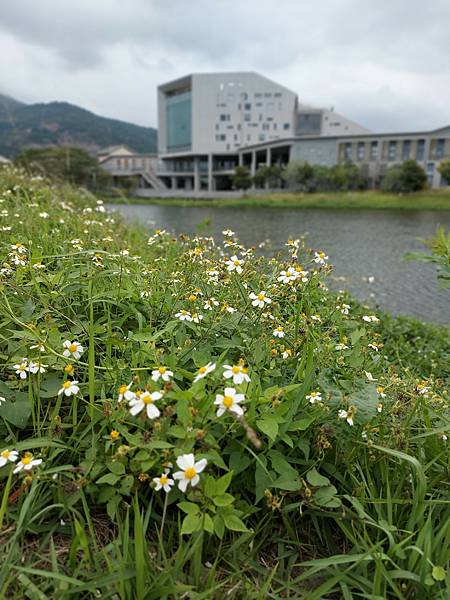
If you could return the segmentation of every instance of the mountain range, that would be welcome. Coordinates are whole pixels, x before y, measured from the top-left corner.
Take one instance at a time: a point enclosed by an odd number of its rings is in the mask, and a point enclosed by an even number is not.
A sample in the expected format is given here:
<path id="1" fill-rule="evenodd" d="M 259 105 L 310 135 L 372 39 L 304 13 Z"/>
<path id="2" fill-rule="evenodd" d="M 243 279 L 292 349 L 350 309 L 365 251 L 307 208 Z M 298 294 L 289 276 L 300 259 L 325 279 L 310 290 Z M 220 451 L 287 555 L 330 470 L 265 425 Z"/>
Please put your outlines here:
<path id="1" fill-rule="evenodd" d="M 64 102 L 57 102 L 26 104 L 8 96 L 0 94 L 0 154 L 12 159 L 24 149 L 51 146 L 68 146 L 81 148 L 92 153 L 104 147 L 124 144 L 137 152 L 146 153 L 156 152 L 157 144 L 157 129 L 140 126 L 123 121 L 102 117 L 80 107 Z"/>

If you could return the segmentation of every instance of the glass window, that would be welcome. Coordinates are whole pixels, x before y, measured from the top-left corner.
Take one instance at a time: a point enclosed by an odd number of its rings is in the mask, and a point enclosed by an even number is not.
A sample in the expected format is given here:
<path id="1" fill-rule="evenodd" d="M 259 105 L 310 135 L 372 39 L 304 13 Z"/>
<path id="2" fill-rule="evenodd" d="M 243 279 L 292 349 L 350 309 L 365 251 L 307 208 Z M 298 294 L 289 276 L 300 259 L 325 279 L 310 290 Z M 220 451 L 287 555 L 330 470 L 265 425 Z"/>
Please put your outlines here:
<path id="1" fill-rule="evenodd" d="M 363 161 L 365 157 L 365 143 L 363 142 L 358 142 L 357 149 L 357 160 L 359 161 Z"/>
<path id="2" fill-rule="evenodd" d="M 187 92 L 166 98 L 166 125 L 167 147 L 168 150 L 190 149 L 192 141 L 191 138 L 191 115 L 192 111 L 191 102 L 191 92 Z"/>
<path id="3" fill-rule="evenodd" d="M 251 103 L 244 103 L 244 110 L 248 111 L 251 110 Z"/>
<path id="4" fill-rule="evenodd" d="M 283 129 L 285 130 L 289 130 L 290 128 L 290 123 L 284 123 L 283 125 Z"/>
<path id="5" fill-rule="evenodd" d="M 395 141 L 389 141 L 388 150 L 388 160 L 390 161 L 394 161 L 396 160 L 397 152 L 397 142 Z"/>
<path id="6" fill-rule="evenodd" d="M 251 121 L 251 114 L 249 113 L 244 113 L 244 121 L 248 122 Z"/>
<path id="7" fill-rule="evenodd" d="M 272 102 L 268 102 L 267 105 L 267 110 L 272 111 L 274 110 L 274 103 Z"/>
<path id="8" fill-rule="evenodd" d="M 376 161 L 378 157 L 378 143 L 377 141 L 373 141 L 371 142 L 370 151 L 370 160 L 372 161 Z"/>
<path id="9" fill-rule="evenodd" d="M 426 170 L 428 182 L 429 187 L 432 187 L 434 174 L 434 167 L 435 167 L 434 163 L 427 163 Z"/>
<path id="10" fill-rule="evenodd" d="M 257 98 L 261 98 L 262 96 L 262 94 L 260 93 L 254 93 L 254 97 Z"/>
<path id="11" fill-rule="evenodd" d="M 344 144 L 344 160 L 347 161 L 351 161 L 352 157 L 352 144 L 349 142 Z"/>
<path id="12" fill-rule="evenodd" d="M 248 94 L 246 92 L 242 92 L 241 95 L 241 100 L 247 100 L 248 98 Z"/>
<path id="13" fill-rule="evenodd" d="M 410 140 L 405 140 L 403 141 L 402 154 L 402 160 L 407 160 L 410 158 L 411 142 Z"/>
<path id="14" fill-rule="evenodd" d="M 425 148 L 425 140 L 423 139 L 419 139 L 418 141 L 417 139 L 416 154 L 416 160 L 418 161 L 422 161 L 424 160 Z"/>
<path id="15" fill-rule="evenodd" d="M 258 135 L 258 140 L 261 141 L 265 141 L 265 135 L 266 134 L 260 133 Z"/>
<path id="16" fill-rule="evenodd" d="M 282 97 L 282 93 L 278 92 L 276 93 L 274 93 L 274 97 Z"/>
<path id="17" fill-rule="evenodd" d="M 444 158 L 445 144 L 445 139 L 438 139 L 436 143 L 436 147 L 435 156 L 437 160 Z"/>

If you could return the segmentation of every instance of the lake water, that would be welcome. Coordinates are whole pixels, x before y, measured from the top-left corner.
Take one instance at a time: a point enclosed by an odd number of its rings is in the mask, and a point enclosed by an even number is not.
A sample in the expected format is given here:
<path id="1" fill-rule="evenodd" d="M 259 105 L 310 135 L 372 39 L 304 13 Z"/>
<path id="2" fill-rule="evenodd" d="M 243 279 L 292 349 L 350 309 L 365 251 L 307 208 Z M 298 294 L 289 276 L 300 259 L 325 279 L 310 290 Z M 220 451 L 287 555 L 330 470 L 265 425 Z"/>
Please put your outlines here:
<path id="1" fill-rule="evenodd" d="M 297 209 L 200 207 L 185 207 L 144 205 L 109 205 L 108 209 L 118 210 L 127 220 L 138 221 L 151 229 L 158 228 L 186 234 L 198 233 L 198 226 L 208 220 L 209 226 L 201 232 L 222 239 L 221 230 L 231 227 L 244 245 L 255 245 L 270 239 L 273 249 L 281 249 L 288 238 L 295 238 L 307 233 L 307 244 L 312 248 L 325 250 L 335 268 L 334 275 L 339 280 L 330 282 L 330 287 L 337 289 L 347 289 L 358 299 L 396 314 L 408 315 L 428 321 L 450 324 L 450 289 L 439 291 L 434 264 L 418 262 L 404 262 L 403 255 L 407 252 L 425 250 L 419 240 L 433 235 L 439 224 L 450 230 L 450 212 L 425 211 Z M 375 277 L 372 283 L 367 282 L 367 277 Z"/>

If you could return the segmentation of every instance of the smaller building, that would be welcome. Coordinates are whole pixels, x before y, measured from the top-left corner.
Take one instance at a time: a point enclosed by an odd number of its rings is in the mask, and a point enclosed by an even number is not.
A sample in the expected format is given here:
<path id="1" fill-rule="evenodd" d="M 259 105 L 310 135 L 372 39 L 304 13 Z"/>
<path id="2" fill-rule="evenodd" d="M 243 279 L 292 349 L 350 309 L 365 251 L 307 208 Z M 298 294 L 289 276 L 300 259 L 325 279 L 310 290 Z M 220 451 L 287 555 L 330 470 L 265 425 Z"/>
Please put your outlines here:
<path id="1" fill-rule="evenodd" d="M 126 180 L 136 179 L 136 188 L 147 189 L 152 189 L 162 191 L 166 189 L 164 184 L 157 175 L 158 163 L 158 158 L 156 154 L 146 154 L 136 153 L 128 147 L 124 145 L 112 146 L 100 150 L 97 154 L 100 167 L 112 175 L 114 185 L 120 186 L 124 184 Z"/>

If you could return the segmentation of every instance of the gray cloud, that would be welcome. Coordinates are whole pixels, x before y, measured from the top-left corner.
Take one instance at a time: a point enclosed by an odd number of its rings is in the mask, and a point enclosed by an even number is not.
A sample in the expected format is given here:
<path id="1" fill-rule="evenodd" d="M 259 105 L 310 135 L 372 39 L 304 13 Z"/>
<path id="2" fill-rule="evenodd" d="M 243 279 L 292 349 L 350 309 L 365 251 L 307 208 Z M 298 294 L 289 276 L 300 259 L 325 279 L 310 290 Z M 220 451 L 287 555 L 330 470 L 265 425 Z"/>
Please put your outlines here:
<path id="1" fill-rule="evenodd" d="M 144 124 L 156 125 L 156 85 L 189 72 L 224 70 L 256 70 L 297 91 L 301 99 L 312 104 L 330 106 L 375 130 L 427 129 L 450 123 L 450 37 L 448 33 L 450 6 L 448 0 L 391 0 L 387 3 L 374 0 L 283 0 L 276 4 L 271 0 L 249 0 L 240 4 L 229 0 L 169 0 L 75 0 L 17 0 L 3 4 L 0 24 L 0 89 L 26 101 L 64 99 L 103 114 Z"/>

